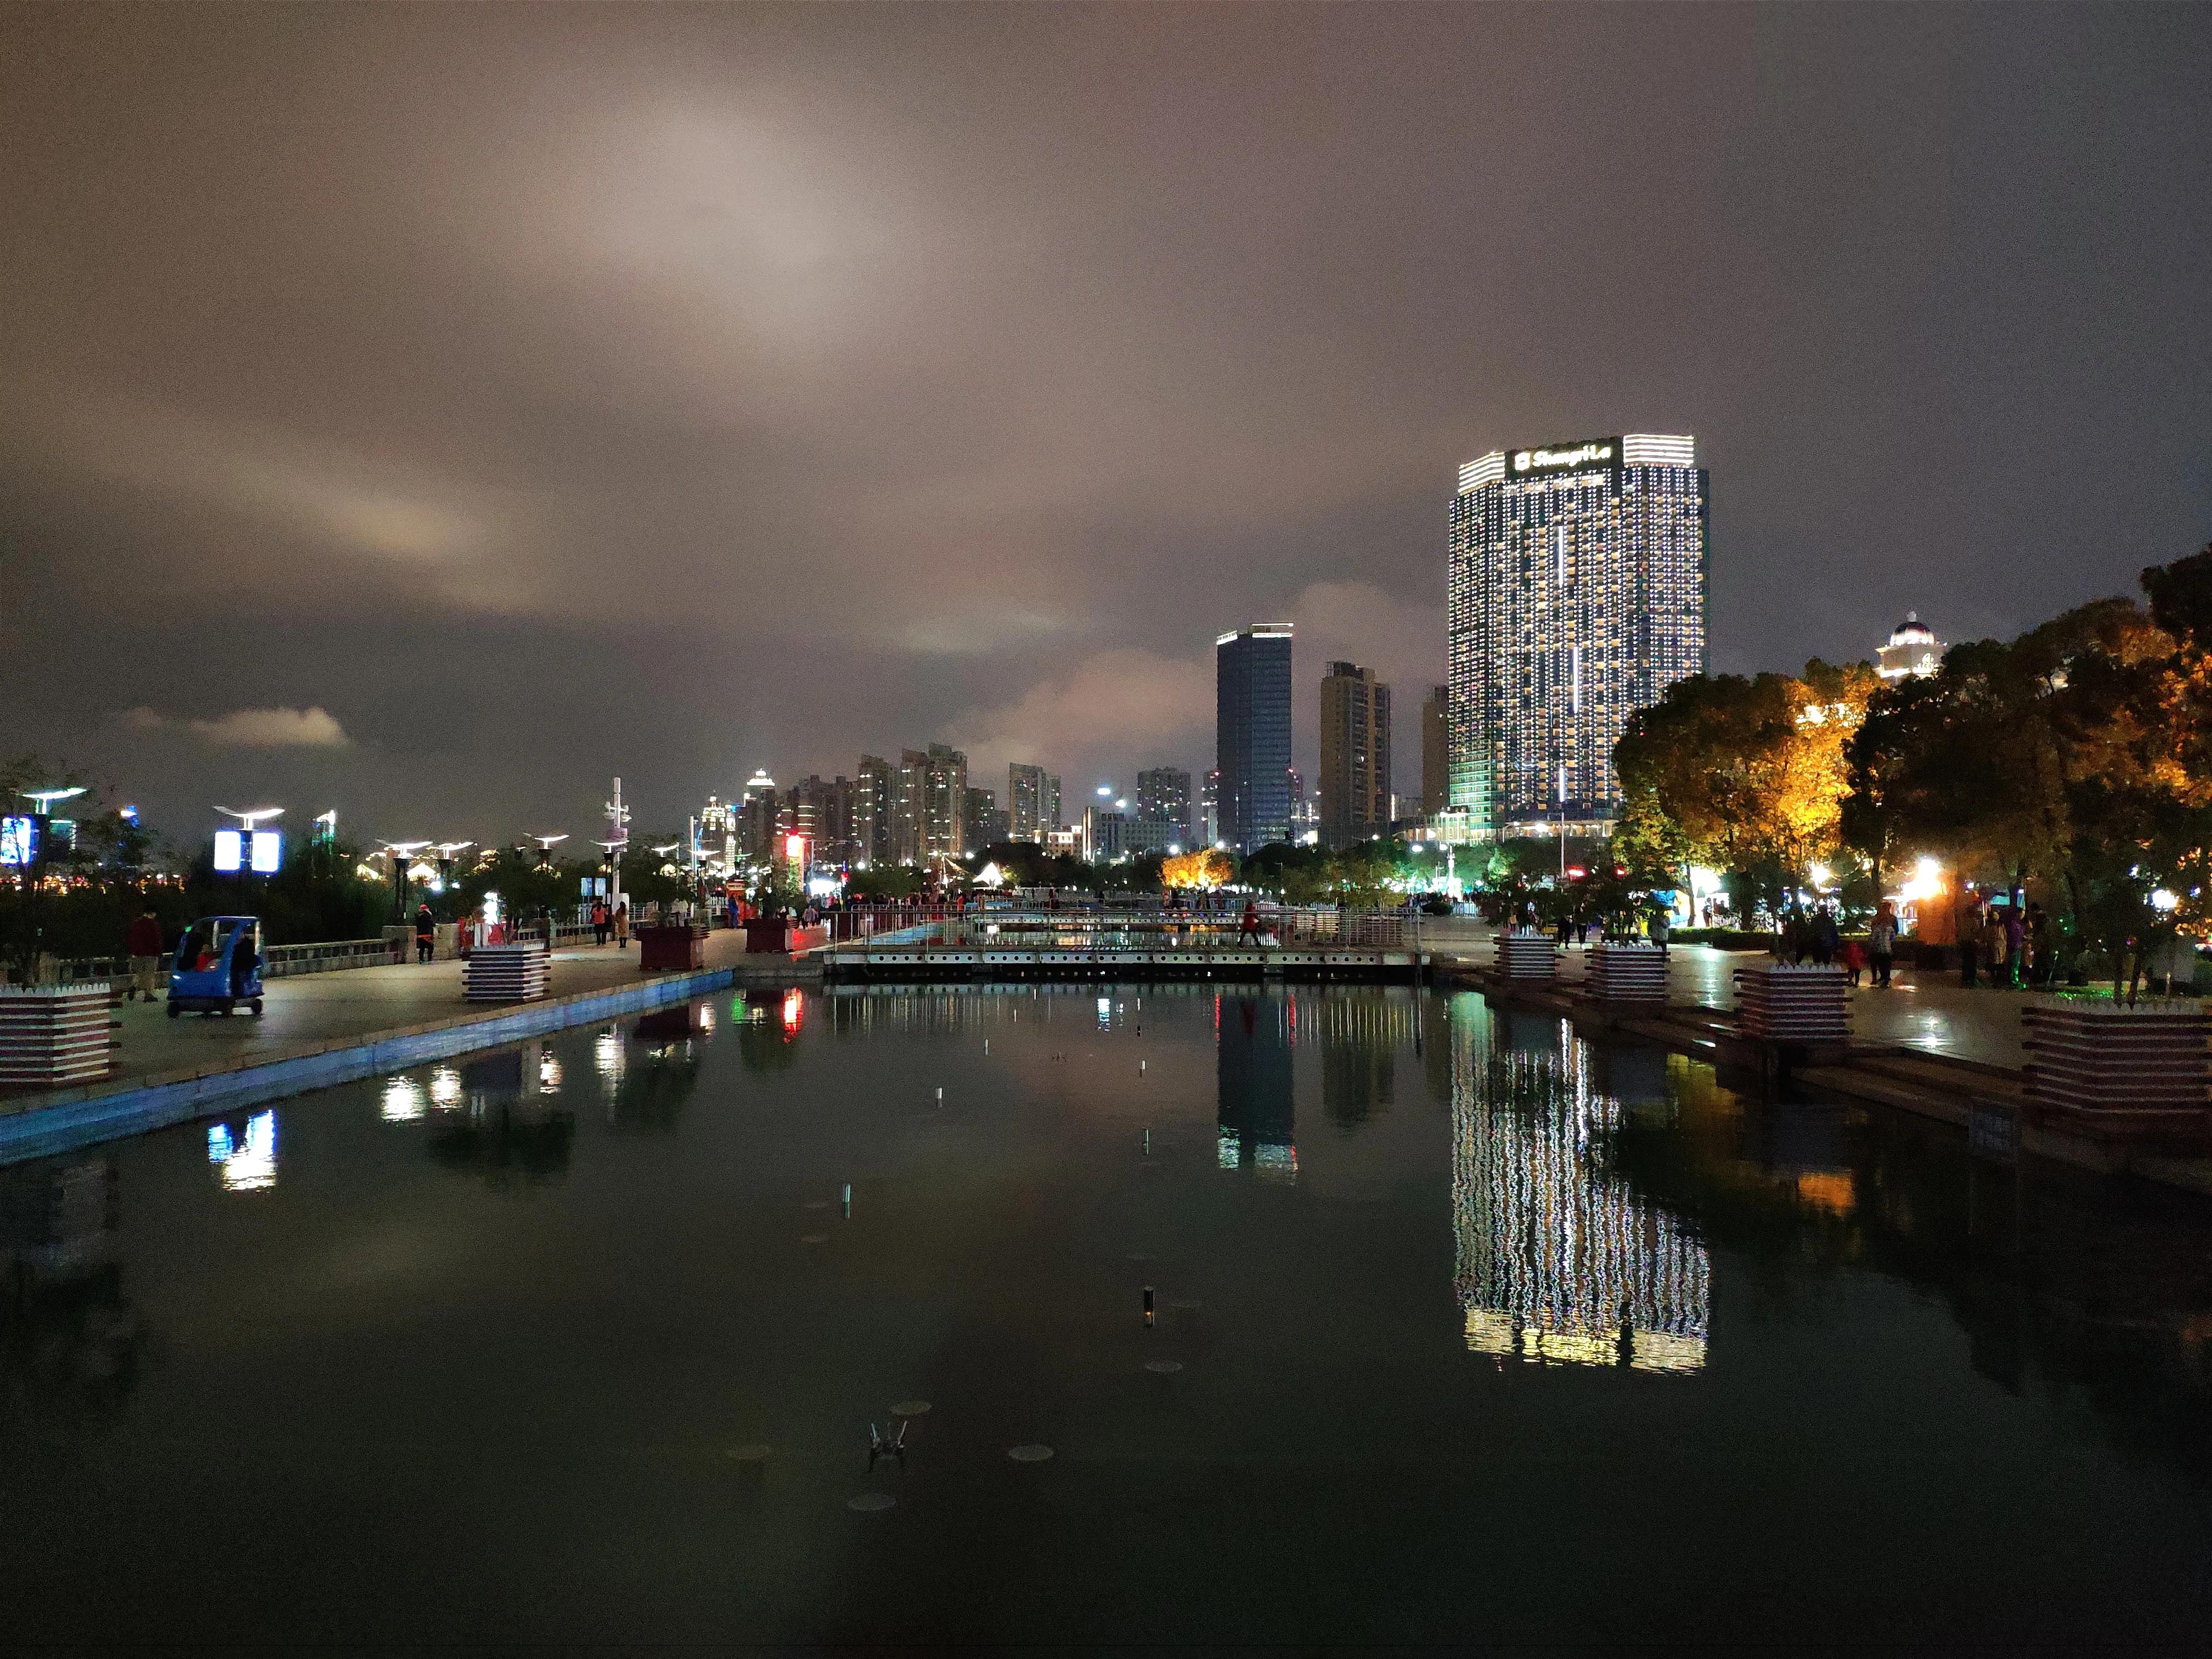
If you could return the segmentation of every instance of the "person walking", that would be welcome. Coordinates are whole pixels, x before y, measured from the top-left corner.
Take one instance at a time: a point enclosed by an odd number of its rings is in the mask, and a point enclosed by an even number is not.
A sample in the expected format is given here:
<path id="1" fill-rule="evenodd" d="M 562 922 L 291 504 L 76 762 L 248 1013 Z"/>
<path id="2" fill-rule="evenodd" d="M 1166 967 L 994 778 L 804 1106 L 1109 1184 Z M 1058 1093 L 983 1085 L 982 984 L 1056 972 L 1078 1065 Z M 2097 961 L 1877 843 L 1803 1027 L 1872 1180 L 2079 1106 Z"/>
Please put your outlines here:
<path id="1" fill-rule="evenodd" d="M 1980 946 L 1981 925 L 1978 912 L 1971 908 L 1962 909 L 1957 932 L 1960 966 L 1960 982 L 1962 988 L 1976 988 L 1978 984 L 1977 959 Z"/>
<path id="2" fill-rule="evenodd" d="M 430 908 L 425 903 L 419 907 L 414 921 L 417 964 L 431 963 L 434 953 L 436 924 Z"/>
<path id="3" fill-rule="evenodd" d="M 131 921 L 126 932 L 125 948 L 131 963 L 132 989 L 126 994 L 126 1000 L 142 998 L 149 1003 L 155 1000 L 159 963 L 163 941 L 162 929 L 150 905 Z"/>
<path id="4" fill-rule="evenodd" d="M 1832 965 L 1835 960 L 1839 935 L 1836 919 L 1832 910 L 1823 904 L 1811 921 L 1810 954 L 1815 965 L 1824 967 Z"/>
<path id="5" fill-rule="evenodd" d="M 2050 945 L 2048 916 L 2039 903 L 2031 902 L 2027 909 L 2026 939 L 2031 983 L 2046 987 L 2052 981 L 2054 964 Z"/>
<path id="6" fill-rule="evenodd" d="M 1258 948 L 1261 943 L 1259 929 L 1259 915 L 1253 902 L 1248 901 L 1243 911 L 1237 942 L 1241 946 L 1249 936 L 1254 947 Z"/>
<path id="7" fill-rule="evenodd" d="M 1883 898 L 1869 927 L 1869 953 L 1872 972 L 1872 984 L 1875 988 L 1891 989 L 1891 975 L 1893 953 L 1898 933 L 1897 920 L 1892 902 Z"/>
<path id="8" fill-rule="evenodd" d="M 230 957 L 230 996 L 236 1000 L 247 1000 L 260 960 L 258 947 L 258 925 L 251 921 L 242 921 L 237 925 Z"/>
<path id="9" fill-rule="evenodd" d="M 2024 988 L 2028 980 L 2026 960 L 2027 928 L 2021 908 L 2016 904 L 2008 908 L 2003 924 L 2008 970 L 2005 982 L 2012 988 Z"/>
<path id="10" fill-rule="evenodd" d="M 617 905 L 613 916 L 614 941 L 617 950 L 626 949 L 629 941 L 629 912 L 626 899 Z"/>
<path id="11" fill-rule="evenodd" d="M 1981 944 L 1991 988 L 2003 988 L 2008 981 L 2008 936 L 2006 924 L 1996 908 L 1991 906 L 1983 927 Z"/>
<path id="12" fill-rule="evenodd" d="M 591 907 L 590 920 L 593 930 L 595 945 L 605 946 L 608 941 L 611 921 L 609 908 L 603 898 L 595 898 Z"/>

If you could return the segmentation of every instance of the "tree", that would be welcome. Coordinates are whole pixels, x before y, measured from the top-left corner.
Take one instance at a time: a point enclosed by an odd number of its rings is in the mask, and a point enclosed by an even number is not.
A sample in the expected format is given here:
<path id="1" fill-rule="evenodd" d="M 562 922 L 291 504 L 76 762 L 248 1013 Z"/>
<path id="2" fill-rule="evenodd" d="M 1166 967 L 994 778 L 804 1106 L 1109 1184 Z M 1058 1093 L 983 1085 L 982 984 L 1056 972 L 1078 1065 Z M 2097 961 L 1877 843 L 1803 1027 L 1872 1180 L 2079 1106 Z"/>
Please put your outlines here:
<path id="1" fill-rule="evenodd" d="M 1166 858 L 1163 862 L 1159 876 L 1164 887 L 1178 889 L 1210 889 L 1218 887 L 1233 879 L 1236 871 L 1235 862 L 1225 851 L 1216 848 L 1205 848 Z"/>
<path id="2" fill-rule="evenodd" d="M 1613 754 L 1623 794 L 1620 856 L 1634 868 L 1674 872 L 1692 860 L 1715 866 L 1779 905 L 1814 862 L 1840 845 L 1844 804 L 1851 790 L 1844 746 L 1859 726 L 1876 681 L 1866 665 L 1832 665 L 1815 659 L 1802 678 L 1782 675 L 1693 677 L 1669 687 L 1659 703 L 1632 715 Z"/>

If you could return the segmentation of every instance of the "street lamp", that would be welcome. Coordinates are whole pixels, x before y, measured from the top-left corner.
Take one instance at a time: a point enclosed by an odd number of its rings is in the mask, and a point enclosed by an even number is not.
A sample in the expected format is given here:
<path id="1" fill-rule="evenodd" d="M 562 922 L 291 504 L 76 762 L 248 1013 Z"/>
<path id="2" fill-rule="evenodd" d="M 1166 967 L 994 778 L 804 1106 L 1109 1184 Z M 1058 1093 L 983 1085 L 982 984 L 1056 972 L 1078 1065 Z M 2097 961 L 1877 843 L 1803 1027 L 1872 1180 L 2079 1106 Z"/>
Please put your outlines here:
<path id="1" fill-rule="evenodd" d="M 452 883 L 452 872 L 456 854 L 474 845 L 472 841 L 459 841 L 435 844 L 435 849 L 439 854 L 438 880 L 433 890 L 441 891 Z"/>
<path id="2" fill-rule="evenodd" d="M 538 844 L 540 854 L 539 860 L 541 867 L 550 867 L 552 862 L 551 848 L 557 843 L 568 838 L 565 832 L 549 836 L 533 836 L 529 837 Z"/>
<path id="3" fill-rule="evenodd" d="M 213 810 L 240 821 L 238 830 L 217 830 L 215 839 L 214 867 L 217 872 L 239 875 L 242 884 L 246 872 L 269 875 L 280 868 L 282 859 L 281 840 L 276 831 L 259 830 L 260 822 L 281 817 L 285 810 L 278 806 L 242 810 L 217 805 Z"/>
<path id="4" fill-rule="evenodd" d="M 35 983 L 39 981 L 42 954 L 43 921 L 40 912 L 40 891 L 43 878 L 43 865 L 51 830 L 51 810 L 54 802 L 70 799 L 86 793 L 83 786 L 16 791 L 22 798 L 32 802 L 34 809 L 29 822 L 29 844 L 18 851 L 28 882 L 27 911 L 32 927 L 27 982 Z"/>
<path id="5" fill-rule="evenodd" d="M 407 899 L 410 884 L 409 866 L 416 854 L 433 844 L 426 840 L 398 842 L 386 841 L 380 845 L 390 860 L 395 895 L 394 921 L 404 924 L 407 919 Z"/>

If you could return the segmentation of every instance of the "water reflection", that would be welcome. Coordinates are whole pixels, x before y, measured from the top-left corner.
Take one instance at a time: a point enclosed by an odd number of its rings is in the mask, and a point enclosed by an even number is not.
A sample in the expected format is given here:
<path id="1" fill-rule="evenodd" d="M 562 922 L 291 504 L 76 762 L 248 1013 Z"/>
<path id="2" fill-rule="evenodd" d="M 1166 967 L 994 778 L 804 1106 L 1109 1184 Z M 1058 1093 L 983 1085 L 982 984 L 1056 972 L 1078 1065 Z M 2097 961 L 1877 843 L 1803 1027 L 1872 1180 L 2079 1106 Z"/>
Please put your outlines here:
<path id="1" fill-rule="evenodd" d="M 118 1408 L 137 1379 L 144 1333 L 123 1292 L 118 1164 L 111 1154 L 47 1163 L 0 1170 L 0 1375 L 10 1405 L 31 1399 L 52 1400 L 103 1416 Z"/>
<path id="2" fill-rule="evenodd" d="M 1216 998 L 1218 1161 L 1224 1169 L 1250 1167 L 1266 1179 L 1294 1180 L 1297 1167 L 1294 1133 L 1293 1066 L 1291 1006 L 1286 999 L 1255 992 L 1225 992 Z"/>
<path id="3" fill-rule="evenodd" d="M 1711 1315 L 1708 1252 L 1674 1214 L 1640 1197 L 1610 1164 L 1609 1139 L 1627 1113 L 1621 1099 L 1593 1087 L 1589 1050 L 1565 1022 L 1492 1010 L 1470 999 L 1455 1013 L 1453 1086 L 1455 1210 L 1457 1280 L 1469 1348 L 1503 1358 L 1686 1373 L 1703 1368 Z"/>
<path id="4" fill-rule="evenodd" d="M 666 1133 L 674 1129 L 697 1084 L 701 1054 L 708 1030 L 699 1018 L 703 1006 L 696 1004 L 659 1011 L 637 1018 L 630 1031 L 632 1055 L 627 1060 L 607 1096 L 607 1121 L 611 1127 L 635 1132 Z"/>
<path id="5" fill-rule="evenodd" d="M 495 1190 L 535 1184 L 564 1175 L 569 1168 L 576 1128 L 575 1115 L 568 1110 L 505 1100 L 472 1104 L 441 1122 L 429 1138 L 431 1157 L 447 1168 L 477 1176 Z"/>
<path id="6" fill-rule="evenodd" d="M 1320 1038 L 1322 1109 L 1330 1120 L 1346 1131 L 1354 1129 L 1395 1099 L 1396 1050 L 1414 1039 L 1416 1030 L 1413 999 L 1402 992 L 1364 993 L 1333 988 L 1321 993 L 1307 1011 Z"/>
<path id="7" fill-rule="evenodd" d="M 226 1191 L 262 1190 L 275 1187 L 277 1170 L 277 1130 L 276 1112 L 268 1109 L 243 1121 L 228 1120 L 211 1124 L 206 1133 L 209 1164 L 216 1167 Z"/>
<path id="8" fill-rule="evenodd" d="M 417 1079 L 404 1074 L 387 1078 L 383 1089 L 380 1108 L 380 1117 L 386 1122 L 407 1122 L 417 1121 L 425 1115 L 428 1109 L 427 1091 Z"/>

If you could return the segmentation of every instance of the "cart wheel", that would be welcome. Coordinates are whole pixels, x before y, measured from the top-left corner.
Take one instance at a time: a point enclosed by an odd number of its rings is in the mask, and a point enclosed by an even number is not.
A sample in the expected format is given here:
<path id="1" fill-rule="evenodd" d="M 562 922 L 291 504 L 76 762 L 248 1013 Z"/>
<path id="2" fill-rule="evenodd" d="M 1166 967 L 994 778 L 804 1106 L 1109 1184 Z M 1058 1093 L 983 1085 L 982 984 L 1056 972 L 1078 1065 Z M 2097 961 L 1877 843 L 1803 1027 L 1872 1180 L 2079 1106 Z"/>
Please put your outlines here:
<path id="1" fill-rule="evenodd" d="M 234 1013 L 234 1004 L 227 1000 L 215 1011 L 227 1018 Z"/>
<path id="2" fill-rule="evenodd" d="M 252 1013 L 257 1018 L 262 1016 L 264 1010 L 263 1000 L 258 997 L 253 999 L 251 1006 Z"/>
<path id="3" fill-rule="evenodd" d="M 173 999 L 167 1002 L 167 1011 L 168 1017 L 173 1018 L 179 1017 L 181 1012 L 180 1006 Z"/>

